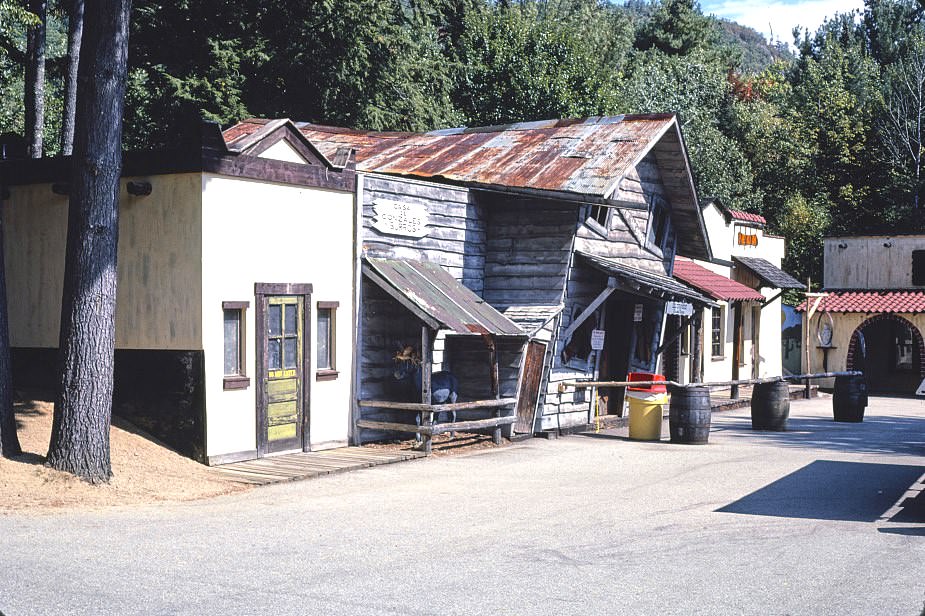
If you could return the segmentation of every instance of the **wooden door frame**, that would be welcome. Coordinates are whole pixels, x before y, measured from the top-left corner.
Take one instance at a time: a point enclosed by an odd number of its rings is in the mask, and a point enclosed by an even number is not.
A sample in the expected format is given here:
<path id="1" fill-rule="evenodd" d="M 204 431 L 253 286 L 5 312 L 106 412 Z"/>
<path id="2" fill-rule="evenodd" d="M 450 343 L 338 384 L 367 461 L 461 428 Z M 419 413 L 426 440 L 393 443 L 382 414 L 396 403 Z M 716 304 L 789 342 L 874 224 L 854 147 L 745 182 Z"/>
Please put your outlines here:
<path id="1" fill-rule="evenodd" d="M 310 417 L 311 359 L 310 355 L 311 343 L 311 298 L 314 287 L 309 283 L 254 283 L 255 305 L 255 339 L 256 411 L 256 442 L 259 458 L 268 455 L 268 444 L 265 428 L 267 422 L 266 409 L 267 394 L 265 385 L 267 360 L 266 355 L 266 318 L 268 298 L 272 296 L 301 296 L 303 300 L 303 337 L 302 350 L 303 356 L 301 382 L 301 410 L 302 414 L 301 429 L 302 451 L 310 451 L 309 421 Z"/>

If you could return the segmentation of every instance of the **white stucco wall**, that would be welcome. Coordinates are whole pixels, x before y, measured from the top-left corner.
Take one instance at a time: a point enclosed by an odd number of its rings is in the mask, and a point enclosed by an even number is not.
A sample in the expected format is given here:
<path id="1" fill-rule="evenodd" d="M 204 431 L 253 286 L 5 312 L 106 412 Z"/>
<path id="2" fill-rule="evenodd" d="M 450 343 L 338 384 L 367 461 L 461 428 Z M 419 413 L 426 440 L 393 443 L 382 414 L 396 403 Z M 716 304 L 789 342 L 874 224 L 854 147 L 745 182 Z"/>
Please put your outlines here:
<path id="1" fill-rule="evenodd" d="M 351 406 L 353 283 L 354 267 L 354 194 L 204 174 L 202 181 L 203 205 L 203 240 L 202 313 L 207 409 L 207 456 L 215 456 L 255 450 L 257 441 L 256 408 L 257 383 L 255 345 L 255 283 L 308 283 L 313 284 L 310 363 L 310 441 L 313 449 L 347 445 Z M 247 389 L 223 390 L 223 301 L 249 301 L 245 325 L 246 347 L 245 368 L 252 381 Z M 336 380 L 317 381 L 313 372 L 316 354 L 316 302 L 337 300 L 336 323 L 336 366 L 340 374 Z"/>
<path id="2" fill-rule="evenodd" d="M 198 238 L 201 222 L 199 215 L 200 174 L 191 173 L 121 179 L 116 334 L 116 348 L 132 349 L 197 350 L 201 348 L 199 279 L 201 263 Z M 53 194 L 50 184 L 11 187 L 11 199 L 4 206 L 6 275 L 8 287 L 11 345 L 15 347 L 36 347 L 53 348 L 58 346 L 67 226 L 67 197 Z M 124 187 L 129 179 L 150 181 L 153 193 L 139 197 L 128 195 Z"/>

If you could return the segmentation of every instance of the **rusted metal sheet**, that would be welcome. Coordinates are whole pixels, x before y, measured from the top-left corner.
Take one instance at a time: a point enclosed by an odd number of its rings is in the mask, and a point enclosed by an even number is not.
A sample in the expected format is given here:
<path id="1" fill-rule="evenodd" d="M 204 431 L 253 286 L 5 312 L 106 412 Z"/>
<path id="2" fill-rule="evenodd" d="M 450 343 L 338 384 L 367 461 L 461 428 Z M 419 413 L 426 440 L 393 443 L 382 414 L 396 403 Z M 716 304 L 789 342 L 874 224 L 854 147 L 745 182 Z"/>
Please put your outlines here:
<path id="1" fill-rule="evenodd" d="M 645 295 L 652 295 L 666 299 L 673 299 L 691 302 L 704 306 L 715 306 L 714 301 L 689 287 L 667 276 L 661 275 L 631 267 L 614 259 L 602 257 L 582 252 L 577 252 L 592 266 L 606 274 L 630 282 L 639 287 L 639 291 Z"/>
<path id="2" fill-rule="evenodd" d="M 366 257 L 363 269 L 370 279 L 396 298 L 426 323 L 436 328 L 449 330 L 456 334 L 509 336 L 526 337 L 525 332 L 513 322 L 463 285 L 437 264 L 407 259 L 390 259 Z"/>
<path id="3" fill-rule="evenodd" d="M 304 135 L 324 152 L 346 145 L 356 148 L 358 167 L 362 170 L 422 177 L 440 177 L 459 182 L 536 189 L 608 197 L 616 180 L 647 151 L 658 138 L 676 122 L 671 114 L 652 114 L 518 123 L 502 126 L 445 130 L 421 134 L 360 131 L 297 123 Z"/>

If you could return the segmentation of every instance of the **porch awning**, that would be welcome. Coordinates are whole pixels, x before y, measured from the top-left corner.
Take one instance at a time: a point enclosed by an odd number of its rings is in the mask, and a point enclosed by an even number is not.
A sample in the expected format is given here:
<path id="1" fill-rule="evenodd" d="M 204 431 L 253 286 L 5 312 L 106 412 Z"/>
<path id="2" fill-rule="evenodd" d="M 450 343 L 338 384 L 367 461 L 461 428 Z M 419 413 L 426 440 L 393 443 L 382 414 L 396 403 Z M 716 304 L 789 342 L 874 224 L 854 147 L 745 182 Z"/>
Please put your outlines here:
<path id="1" fill-rule="evenodd" d="M 805 290 L 805 286 L 789 274 L 764 259 L 756 257 L 745 257 L 733 256 L 734 261 L 739 262 L 760 279 L 763 285 L 779 289 L 792 289 Z"/>
<path id="2" fill-rule="evenodd" d="M 673 277 L 697 289 L 718 300 L 731 301 L 757 301 L 762 302 L 766 299 L 762 294 L 751 288 L 729 278 L 716 273 L 688 259 L 676 257 L 674 261 Z"/>
<path id="3" fill-rule="evenodd" d="M 624 264 L 614 259 L 602 257 L 578 251 L 577 254 L 583 258 L 593 267 L 612 277 L 622 280 L 626 285 L 640 294 L 668 300 L 691 302 L 704 306 L 716 306 L 713 300 L 699 293 L 693 289 L 667 276 L 641 270 Z"/>
<path id="4" fill-rule="evenodd" d="M 363 268 L 364 274 L 431 328 L 437 330 L 448 330 L 454 334 L 476 335 L 487 334 L 501 336 L 527 337 L 522 329 L 454 278 L 438 264 L 408 259 L 393 259 L 365 257 Z"/>

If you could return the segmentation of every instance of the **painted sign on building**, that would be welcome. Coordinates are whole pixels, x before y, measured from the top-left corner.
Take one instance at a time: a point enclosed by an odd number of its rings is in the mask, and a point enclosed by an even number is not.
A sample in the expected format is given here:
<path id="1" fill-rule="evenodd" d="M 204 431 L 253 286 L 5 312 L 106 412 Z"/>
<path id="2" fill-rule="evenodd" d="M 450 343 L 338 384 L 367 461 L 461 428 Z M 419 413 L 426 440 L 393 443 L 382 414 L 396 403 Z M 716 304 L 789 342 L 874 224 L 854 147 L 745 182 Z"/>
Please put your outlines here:
<path id="1" fill-rule="evenodd" d="M 429 232 L 427 225 L 428 219 L 425 205 L 421 204 L 401 202 L 377 198 L 374 202 L 374 213 L 373 228 L 381 233 L 408 237 L 421 238 L 427 236 Z"/>

